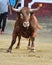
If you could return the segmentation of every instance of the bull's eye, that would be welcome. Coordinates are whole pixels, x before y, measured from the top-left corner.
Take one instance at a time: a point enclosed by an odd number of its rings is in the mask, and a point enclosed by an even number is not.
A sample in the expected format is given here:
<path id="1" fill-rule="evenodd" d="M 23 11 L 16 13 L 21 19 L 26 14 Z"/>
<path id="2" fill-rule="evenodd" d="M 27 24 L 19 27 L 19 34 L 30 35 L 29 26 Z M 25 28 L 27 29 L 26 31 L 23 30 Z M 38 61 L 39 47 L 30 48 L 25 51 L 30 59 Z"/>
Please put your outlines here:
<path id="1" fill-rule="evenodd" d="M 23 20 L 23 15 L 21 14 L 20 15 L 20 16 Z"/>

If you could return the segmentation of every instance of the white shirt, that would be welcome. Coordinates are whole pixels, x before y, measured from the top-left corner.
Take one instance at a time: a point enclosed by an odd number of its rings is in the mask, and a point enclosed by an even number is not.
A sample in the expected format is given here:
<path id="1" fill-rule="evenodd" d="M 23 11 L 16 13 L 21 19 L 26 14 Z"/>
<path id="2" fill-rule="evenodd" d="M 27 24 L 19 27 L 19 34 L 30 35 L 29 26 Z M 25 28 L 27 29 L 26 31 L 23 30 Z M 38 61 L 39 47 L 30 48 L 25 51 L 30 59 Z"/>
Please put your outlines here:
<path id="1" fill-rule="evenodd" d="M 24 6 L 24 0 L 19 0 L 19 3 L 21 3 L 21 7 L 17 8 L 19 9 L 22 9 Z"/>
<path id="2" fill-rule="evenodd" d="M 22 1 L 23 0 L 18 0 L 18 3 L 21 3 Z"/>
<path id="3" fill-rule="evenodd" d="M 8 8 L 9 0 L 0 0 L 0 13 L 3 13 L 8 12 Z"/>

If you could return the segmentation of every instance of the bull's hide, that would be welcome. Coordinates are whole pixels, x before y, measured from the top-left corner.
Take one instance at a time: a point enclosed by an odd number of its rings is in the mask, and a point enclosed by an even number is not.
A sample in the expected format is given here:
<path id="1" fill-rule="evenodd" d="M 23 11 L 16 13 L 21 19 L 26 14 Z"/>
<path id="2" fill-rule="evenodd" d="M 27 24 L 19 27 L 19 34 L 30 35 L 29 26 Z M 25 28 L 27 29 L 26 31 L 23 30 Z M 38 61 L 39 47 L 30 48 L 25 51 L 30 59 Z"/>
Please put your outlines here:
<path id="1" fill-rule="evenodd" d="M 16 24 L 16 27 L 14 27 L 18 29 L 15 30 L 20 32 L 17 33 L 20 33 L 23 37 L 28 38 L 31 36 L 32 36 L 32 35 L 34 31 L 34 27 L 32 26 L 34 26 L 34 22 L 32 21 L 30 21 L 30 26 L 28 27 L 24 27 L 23 24 L 23 20 L 21 19 L 19 19 Z M 17 25 L 17 23 L 18 23 L 18 24 Z M 17 27 L 18 27 L 19 28 L 17 28 Z"/>
<path id="2" fill-rule="evenodd" d="M 22 26 L 21 29 L 22 36 L 28 38 L 30 36 L 32 36 L 33 30 L 31 26 L 30 26 L 27 28 L 26 28 Z"/>

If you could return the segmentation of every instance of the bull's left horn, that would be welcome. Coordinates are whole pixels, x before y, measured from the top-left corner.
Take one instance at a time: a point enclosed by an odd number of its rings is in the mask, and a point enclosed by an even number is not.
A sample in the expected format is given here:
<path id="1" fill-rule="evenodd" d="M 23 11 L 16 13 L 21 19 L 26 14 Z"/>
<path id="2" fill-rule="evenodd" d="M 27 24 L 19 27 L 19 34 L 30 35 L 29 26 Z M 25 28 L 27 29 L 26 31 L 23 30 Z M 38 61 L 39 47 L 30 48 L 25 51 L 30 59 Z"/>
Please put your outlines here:
<path id="1" fill-rule="evenodd" d="M 20 12 L 20 9 L 15 9 L 17 8 L 12 7 L 12 10 L 16 12 Z"/>

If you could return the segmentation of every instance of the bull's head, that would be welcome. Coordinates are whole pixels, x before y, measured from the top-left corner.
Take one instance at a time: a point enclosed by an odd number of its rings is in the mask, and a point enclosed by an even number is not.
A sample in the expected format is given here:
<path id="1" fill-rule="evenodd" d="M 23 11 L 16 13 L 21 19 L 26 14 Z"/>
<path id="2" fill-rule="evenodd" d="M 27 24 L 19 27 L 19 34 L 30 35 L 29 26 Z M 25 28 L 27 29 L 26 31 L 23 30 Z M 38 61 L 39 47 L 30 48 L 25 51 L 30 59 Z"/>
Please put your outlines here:
<path id="1" fill-rule="evenodd" d="M 30 21 L 30 17 L 31 13 L 30 15 L 30 9 L 26 7 L 24 7 L 23 9 L 22 7 L 21 13 L 22 11 L 23 19 L 24 19 L 23 26 L 25 27 L 29 27 L 30 24 L 29 19 Z"/>
<path id="2" fill-rule="evenodd" d="M 20 10 L 18 9 L 12 8 L 13 11 L 19 12 L 23 19 L 23 26 L 25 27 L 29 27 L 30 23 L 29 21 L 30 19 L 31 12 L 33 12 L 39 10 L 40 6 L 39 7 L 35 9 L 31 9 L 26 7 L 24 7 Z"/>
<path id="3" fill-rule="evenodd" d="M 30 22 L 30 17 L 31 13 L 30 15 L 30 9 L 26 7 L 23 7 L 21 10 L 13 8 L 14 11 L 19 12 L 21 17 L 22 17 L 23 21 L 23 26 L 25 27 L 29 27 L 30 23 L 29 20 Z"/>

